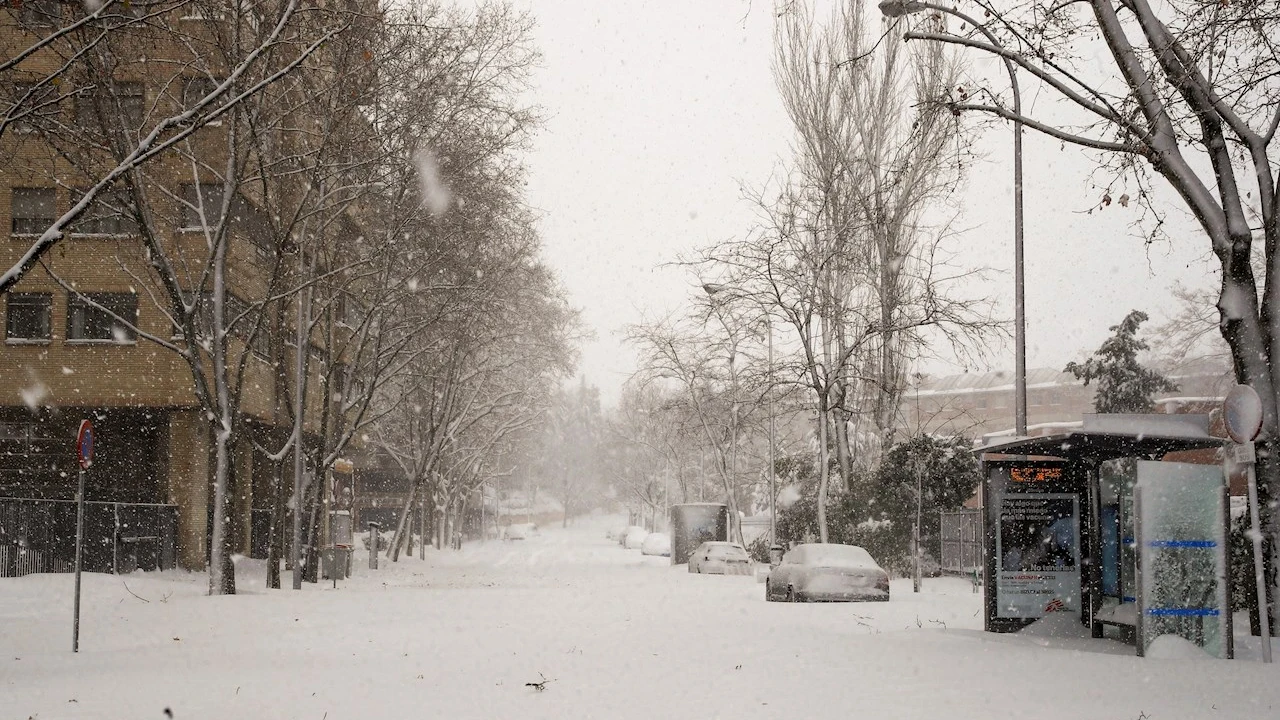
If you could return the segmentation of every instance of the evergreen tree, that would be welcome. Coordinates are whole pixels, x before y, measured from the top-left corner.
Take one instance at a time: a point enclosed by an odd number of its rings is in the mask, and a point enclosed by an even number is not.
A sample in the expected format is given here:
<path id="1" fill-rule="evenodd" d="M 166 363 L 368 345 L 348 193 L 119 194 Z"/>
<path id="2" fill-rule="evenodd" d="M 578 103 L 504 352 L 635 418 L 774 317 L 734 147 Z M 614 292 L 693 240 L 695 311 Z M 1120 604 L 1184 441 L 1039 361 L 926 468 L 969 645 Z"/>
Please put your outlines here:
<path id="1" fill-rule="evenodd" d="M 1134 309 L 1117 325 L 1109 328 L 1113 333 L 1085 363 L 1069 362 L 1065 369 L 1087 385 L 1096 379 L 1097 383 L 1094 405 L 1097 413 L 1144 413 L 1153 410 L 1152 395 L 1158 392 L 1177 391 L 1178 386 L 1160 373 L 1142 366 L 1137 360 L 1138 352 L 1148 349 L 1147 343 L 1136 336 L 1140 324 L 1149 319 L 1146 313 Z"/>

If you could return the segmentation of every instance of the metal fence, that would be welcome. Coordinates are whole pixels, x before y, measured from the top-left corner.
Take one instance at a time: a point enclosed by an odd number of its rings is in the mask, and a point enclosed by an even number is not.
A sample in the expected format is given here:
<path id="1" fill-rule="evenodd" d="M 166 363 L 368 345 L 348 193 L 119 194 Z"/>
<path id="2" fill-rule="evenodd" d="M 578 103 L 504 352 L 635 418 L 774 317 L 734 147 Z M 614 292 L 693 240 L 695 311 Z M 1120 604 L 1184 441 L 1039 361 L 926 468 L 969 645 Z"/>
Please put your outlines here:
<path id="1" fill-rule="evenodd" d="M 944 511 L 940 513 L 941 556 L 939 560 L 941 568 L 944 572 L 969 575 L 982 572 L 984 560 L 984 541 L 982 529 L 982 509 L 967 509 L 955 511 Z"/>
<path id="2" fill-rule="evenodd" d="M 149 570 L 173 568 L 176 560 L 177 507 L 173 505 L 90 501 L 85 503 L 82 569 L 91 572 L 127 573 L 137 569 Z M 32 573 L 72 572 L 74 562 L 76 527 L 76 502 L 67 500 L 0 498 L 0 577 L 17 577 Z"/>

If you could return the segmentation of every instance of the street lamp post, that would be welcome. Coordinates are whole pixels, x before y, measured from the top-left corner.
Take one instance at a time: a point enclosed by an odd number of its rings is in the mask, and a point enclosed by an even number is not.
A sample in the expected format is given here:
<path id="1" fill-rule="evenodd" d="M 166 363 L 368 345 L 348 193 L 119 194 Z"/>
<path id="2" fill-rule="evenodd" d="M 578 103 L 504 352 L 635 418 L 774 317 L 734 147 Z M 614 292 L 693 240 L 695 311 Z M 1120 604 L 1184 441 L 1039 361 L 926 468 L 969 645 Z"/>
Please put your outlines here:
<path id="1" fill-rule="evenodd" d="M 777 542 L 776 524 L 777 520 L 777 494 L 776 483 L 775 440 L 776 434 L 774 404 L 774 353 L 772 323 L 770 314 L 761 302 L 756 304 L 760 304 L 766 324 L 767 341 L 768 389 L 768 460 L 770 508 L 770 545 Z M 705 283 L 701 287 L 709 297 L 727 288 L 721 284 Z"/>
<path id="2" fill-rule="evenodd" d="M 1023 198 L 1022 133 L 1020 90 L 1013 61 L 1002 56 L 1012 86 L 1014 121 L 1014 223 L 1015 329 L 1015 429 L 1018 436 L 1027 435 L 1027 418 L 1024 280 L 1023 240 L 1024 236 Z M 930 10 L 950 15 L 975 28 L 996 48 L 1005 49 L 993 33 L 973 18 L 955 9 L 933 3 L 916 0 L 882 0 L 878 6 L 885 17 L 894 18 Z M 939 39 L 928 35 L 907 33 L 904 39 Z"/>

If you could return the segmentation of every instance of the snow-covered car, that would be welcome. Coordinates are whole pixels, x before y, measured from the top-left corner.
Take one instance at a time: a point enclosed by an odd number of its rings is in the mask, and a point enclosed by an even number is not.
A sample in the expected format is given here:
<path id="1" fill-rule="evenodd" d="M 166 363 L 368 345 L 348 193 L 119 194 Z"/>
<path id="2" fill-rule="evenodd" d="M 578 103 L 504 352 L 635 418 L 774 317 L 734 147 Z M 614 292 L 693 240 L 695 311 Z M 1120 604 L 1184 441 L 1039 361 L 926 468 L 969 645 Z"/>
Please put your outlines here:
<path id="1" fill-rule="evenodd" d="M 813 543 L 797 545 L 784 555 L 779 565 L 773 568 L 766 583 L 765 596 L 768 601 L 804 602 L 809 601 L 852 601 L 863 600 L 888 601 L 890 597 L 889 576 L 864 548 L 851 545 Z"/>
<path id="2" fill-rule="evenodd" d="M 670 536 L 665 533 L 655 532 L 650 534 L 642 541 L 641 548 L 642 555 L 669 557 L 671 554 L 671 545 Z"/>
<path id="3" fill-rule="evenodd" d="M 702 574 L 747 575 L 752 574 L 752 563 L 746 550 L 740 544 L 721 541 L 707 541 L 698 546 L 688 558 L 688 572 Z"/>
<path id="4" fill-rule="evenodd" d="M 532 523 L 522 523 L 518 524 L 513 524 L 507 527 L 504 536 L 505 540 L 524 540 L 536 534 L 537 530 L 537 526 Z"/>
<path id="5" fill-rule="evenodd" d="M 926 553 L 921 555 L 921 574 L 925 577 L 939 577 L 942 573 L 940 563 L 931 555 Z"/>
<path id="6" fill-rule="evenodd" d="M 622 544 L 627 549 L 635 549 L 640 548 L 644 540 L 650 533 L 645 528 L 637 526 L 629 526 L 623 537 Z"/>

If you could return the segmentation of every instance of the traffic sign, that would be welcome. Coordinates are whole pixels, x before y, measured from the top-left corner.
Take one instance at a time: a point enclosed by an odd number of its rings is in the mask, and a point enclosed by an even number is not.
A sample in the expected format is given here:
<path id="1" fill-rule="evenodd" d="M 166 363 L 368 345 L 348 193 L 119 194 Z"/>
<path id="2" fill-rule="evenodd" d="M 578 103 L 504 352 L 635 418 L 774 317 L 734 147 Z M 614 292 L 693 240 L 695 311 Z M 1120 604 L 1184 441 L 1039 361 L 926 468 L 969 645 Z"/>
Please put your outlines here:
<path id="1" fill-rule="evenodd" d="M 77 453 L 78 459 L 81 469 L 87 469 L 92 465 L 94 443 L 92 423 L 87 419 L 81 421 L 77 437 Z"/>
<path id="2" fill-rule="evenodd" d="M 1258 435 L 1262 426 L 1263 414 L 1261 401 L 1255 390 L 1248 385 L 1236 384 L 1228 394 L 1223 403 L 1223 418 L 1228 436 L 1237 443 L 1252 442 Z"/>

